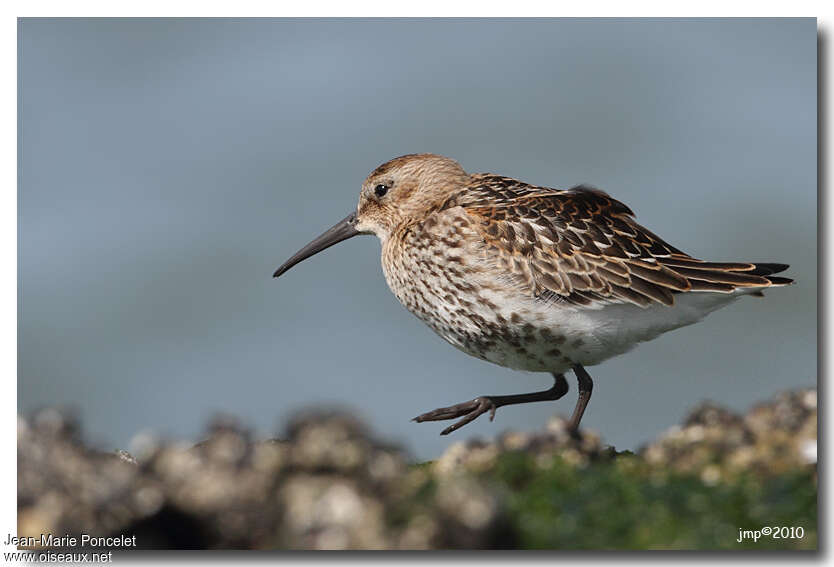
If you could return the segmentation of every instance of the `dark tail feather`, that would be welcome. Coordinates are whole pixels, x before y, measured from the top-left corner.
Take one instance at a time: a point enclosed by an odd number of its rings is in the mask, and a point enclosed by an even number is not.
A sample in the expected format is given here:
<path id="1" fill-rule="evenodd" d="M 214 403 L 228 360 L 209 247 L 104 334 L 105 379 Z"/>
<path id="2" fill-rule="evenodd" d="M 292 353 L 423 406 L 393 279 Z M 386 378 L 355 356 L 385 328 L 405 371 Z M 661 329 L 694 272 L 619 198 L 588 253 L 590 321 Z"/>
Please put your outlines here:
<path id="1" fill-rule="evenodd" d="M 766 279 L 770 281 L 772 285 L 777 285 L 775 286 L 784 285 L 789 285 L 795 282 L 793 279 L 775 276 L 766 276 Z"/>
<path id="2" fill-rule="evenodd" d="M 751 275 L 765 276 L 782 272 L 789 268 L 789 265 L 778 263 L 750 263 L 708 262 L 688 257 L 674 256 L 663 258 L 658 258 L 658 262 L 672 268 L 679 267 L 700 270 L 735 272 L 741 272 Z"/>
<path id="3" fill-rule="evenodd" d="M 750 272 L 731 271 L 700 268 L 700 269 L 676 267 L 675 271 L 689 280 L 698 280 L 715 283 L 728 284 L 734 287 L 746 287 L 769 286 L 769 281 L 763 276 L 754 275 Z"/>
<path id="4" fill-rule="evenodd" d="M 787 270 L 789 266 L 781 263 L 730 263 L 706 262 L 688 257 L 673 256 L 665 258 L 658 258 L 658 262 L 664 265 L 689 281 L 691 291 L 710 291 L 728 293 L 740 288 L 763 288 L 771 286 L 778 286 L 789 285 L 793 283 L 793 279 L 771 275 Z"/>
<path id="5" fill-rule="evenodd" d="M 771 275 L 771 274 L 780 273 L 788 269 L 790 265 L 778 263 L 755 263 L 755 268 L 751 273 L 762 276 L 775 286 L 789 285 L 793 283 L 793 279 Z"/>
<path id="6" fill-rule="evenodd" d="M 773 274 L 782 272 L 788 269 L 789 265 L 785 264 L 775 263 L 754 263 L 755 268 L 751 273 L 755 275 L 766 276 Z"/>

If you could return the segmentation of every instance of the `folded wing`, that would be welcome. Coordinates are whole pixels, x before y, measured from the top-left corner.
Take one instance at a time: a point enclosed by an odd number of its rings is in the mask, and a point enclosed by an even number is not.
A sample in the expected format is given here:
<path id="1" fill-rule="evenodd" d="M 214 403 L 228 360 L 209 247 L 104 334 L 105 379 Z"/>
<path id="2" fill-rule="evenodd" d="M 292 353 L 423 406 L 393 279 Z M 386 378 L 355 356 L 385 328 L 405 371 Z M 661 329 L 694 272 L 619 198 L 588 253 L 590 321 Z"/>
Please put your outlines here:
<path id="1" fill-rule="evenodd" d="M 760 288 L 791 283 L 790 279 L 771 276 L 787 268 L 785 264 L 762 263 L 718 263 L 699 260 L 670 245 L 634 221 L 632 212 L 628 207 L 599 190 L 584 186 L 563 190 L 547 189 L 528 185 L 509 178 L 485 174 L 478 177 L 470 192 L 455 203 L 463 206 L 483 240 L 487 252 L 518 285 L 526 287 L 535 297 L 581 305 L 596 303 L 630 303 L 642 306 L 658 303 L 672 306 L 676 294 L 684 292 L 710 292 L 729 293 L 741 288 Z"/>

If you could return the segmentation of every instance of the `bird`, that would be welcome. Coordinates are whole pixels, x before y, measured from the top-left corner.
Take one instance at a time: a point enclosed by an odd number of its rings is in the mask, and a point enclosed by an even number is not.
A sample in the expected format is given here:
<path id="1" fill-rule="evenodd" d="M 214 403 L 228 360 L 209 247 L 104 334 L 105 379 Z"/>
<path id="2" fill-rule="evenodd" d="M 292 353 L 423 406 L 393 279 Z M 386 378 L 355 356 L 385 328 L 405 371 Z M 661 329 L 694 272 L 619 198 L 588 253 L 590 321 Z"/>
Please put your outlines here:
<path id="1" fill-rule="evenodd" d="M 704 261 L 685 253 L 635 221 L 634 211 L 602 190 L 584 184 L 565 189 L 538 186 L 492 173 L 467 173 L 457 161 L 440 155 L 424 153 L 399 156 L 375 168 L 361 185 L 357 209 L 294 254 L 272 274 L 277 278 L 300 262 L 340 242 L 358 235 L 376 235 L 381 242 L 381 263 L 386 283 L 402 305 L 451 345 L 470 355 L 515 370 L 551 373 L 554 383 L 548 390 L 512 395 L 481 395 L 469 401 L 435 409 L 412 418 L 417 422 L 457 420 L 440 433 L 447 436 L 487 412 L 492 421 L 498 408 L 509 405 L 560 399 L 570 390 L 565 374 L 571 370 L 577 379 L 578 397 L 566 429 L 575 436 L 595 385 L 585 367 L 596 365 L 669 331 L 698 322 L 708 314 L 746 295 L 763 296 L 762 289 L 793 284 L 793 279 L 772 275 L 784 271 L 790 266 L 778 263 Z"/>

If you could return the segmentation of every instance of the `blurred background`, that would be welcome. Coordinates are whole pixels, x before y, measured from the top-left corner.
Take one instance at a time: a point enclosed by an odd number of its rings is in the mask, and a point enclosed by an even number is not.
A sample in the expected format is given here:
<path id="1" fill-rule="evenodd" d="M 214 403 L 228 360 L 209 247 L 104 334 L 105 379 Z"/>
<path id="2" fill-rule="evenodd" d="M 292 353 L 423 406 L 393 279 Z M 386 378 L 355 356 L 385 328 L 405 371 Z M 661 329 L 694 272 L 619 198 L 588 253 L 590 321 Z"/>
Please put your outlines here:
<path id="1" fill-rule="evenodd" d="M 357 238 L 330 249 L 273 281 L 271 274 L 290 254 L 355 208 L 361 181 L 378 164 L 405 153 L 434 152 L 456 158 L 468 172 L 494 172 L 553 187 L 592 183 L 633 207 L 640 222 L 692 255 L 716 261 L 788 262 L 798 285 L 768 292 L 765 300 L 744 299 L 693 326 L 675 331 L 590 370 L 596 389 L 583 423 L 621 450 L 645 444 L 707 397 L 740 411 L 782 389 L 815 385 L 817 338 L 816 23 L 814 19 L 757 20 L 340 20 L 22 19 L 20 29 L 19 355 L 18 404 L 21 413 L 50 404 L 77 407 L 89 440 L 105 449 L 126 448 L 140 430 L 194 440 L 216 412 L 235 414 L 262 435 L 272 435 L 296 411 L 317 406 L 341 406 L 357 412 L 379 433 L 405 445 L 417 459 L 436 458 L 453 440 L 540 428 L 553 413 L 571 414 L 577 387 L 562 401 L 502 408 L 492 423 L 483 417 L 448 438 L 437 435 L 448 423 L 416 424 L 408 420 L 419 413 L 482 395 L 519 393 L 549 387 L 549 375 L 514 372 L 470 357 L 449 346 L 398 304 L 383 280 L 376 238 Z"/>

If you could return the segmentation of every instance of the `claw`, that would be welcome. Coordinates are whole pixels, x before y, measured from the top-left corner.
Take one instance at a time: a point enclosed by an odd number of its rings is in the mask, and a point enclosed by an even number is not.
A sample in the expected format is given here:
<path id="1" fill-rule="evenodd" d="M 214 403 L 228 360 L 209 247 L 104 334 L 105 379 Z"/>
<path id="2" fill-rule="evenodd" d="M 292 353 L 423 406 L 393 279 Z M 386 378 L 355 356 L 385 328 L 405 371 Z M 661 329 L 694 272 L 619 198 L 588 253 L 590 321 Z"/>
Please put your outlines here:
<path id="1" fill-rule="evenodd" d="M 491 398 L 486 396 L 481 396 L 470 401 L 443 408 L 439 408 L 434 410 L 420 415 L 411 420 L 417 422 L 446 420 L 461 417 L 463 418 L 441 431 L 441 435 L 447 435 L 462 427 L 488 411 L 490 412 L 490 420 L 493 421 L 497 407 Z"/>

